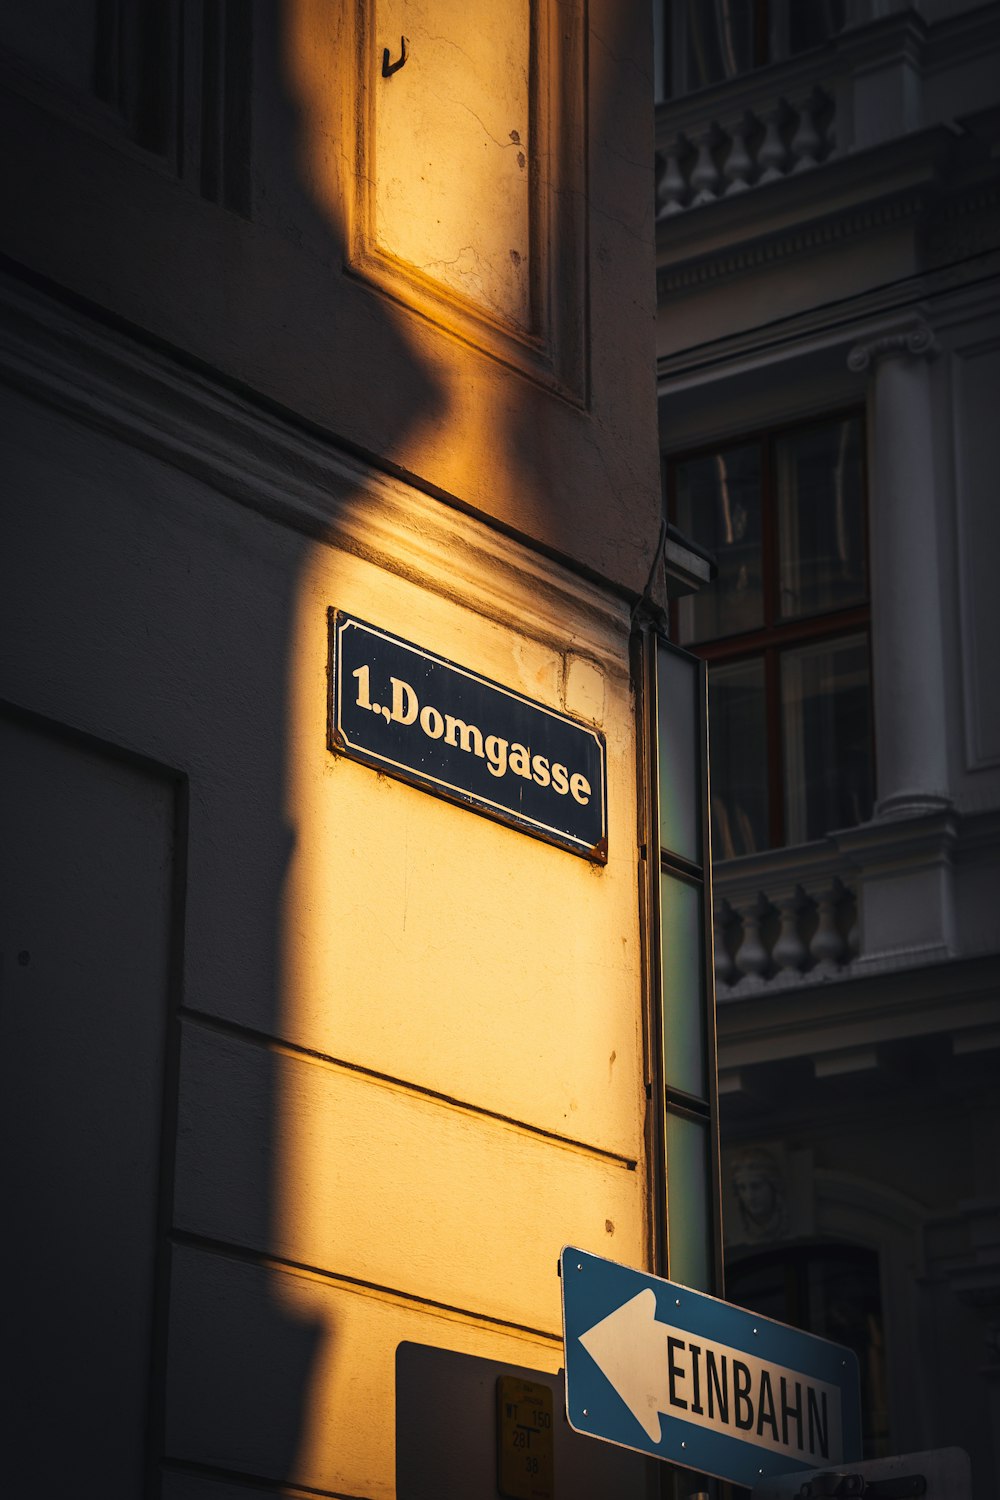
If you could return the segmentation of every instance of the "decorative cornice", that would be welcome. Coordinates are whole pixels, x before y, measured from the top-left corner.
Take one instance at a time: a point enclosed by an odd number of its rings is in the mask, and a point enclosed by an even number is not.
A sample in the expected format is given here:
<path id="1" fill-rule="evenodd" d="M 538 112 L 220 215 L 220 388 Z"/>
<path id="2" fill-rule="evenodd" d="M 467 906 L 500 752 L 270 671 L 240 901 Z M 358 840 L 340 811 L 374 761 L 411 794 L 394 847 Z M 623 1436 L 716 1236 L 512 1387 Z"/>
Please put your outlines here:
<path id="1" fill-rule="evenodd" d="M 855 236 L 868 233 L 905 220 L 918 217 L 925 209 L 927 200 L 923 193 L 912 193 L 888 202 L 871 205 L 790 231 L 719 253 L 711 254 L 673 269 L 664 267 L 657 274 L 657 298 L 744 273 L 809 251 L 825 248 Z"/>
<path id="2" fill-rule="evenodd" d="M 931 270 L 887 286 L 864 290 L 834 304 L 808 307 L 774 323 L 738 329 L 700 345 L 684 345 L 657 356 L 658 395 L 675 399 L 711 382 L 718 388 L 726 381 L 776 369 L 817 369 L 816 360 L 846 371 L 846 353 L 860 340 L 873 336 L 873 329 L 892 327 L 924 312 L 938 331 L 979 323 L 1000 313 L 1000 250 L 986 263 Z M 828 410 L 831 398 L 822 385 L 814 403 L 807 401 L 795 411 L 804 416 Z M 697 430 L 696 442 L 711 442 L 733 430 L 730 426 Z M 834 401 L 852 400 L 857 388 L 848 373 Z M 677 451 L 694 445 L 688 432 L 674 432 L 673 445 Z M 800 394 L 810 388 L 799 381 Z"/>
<path id="3" fill-rule="evenodd" d="M 859 970 L 848 970 L 824 983 L 773 983 L 719 997 L 718 1016 L 720 1065 L 730 1069 L 842 1049 L 857 1042 L 871 1045 L 911 1037 L 968 1033 L 996 1022 L 998 957 L 994 954 L 956 960 L 939 948 L 897 956 L 891 964 Z"/>
<path id="4" fill-rule="evenodd" d="M 612 673 L 621 672 L 629 626 L 628 602 L 461 509 L 266 410 L 164 354 L 10 278 L 0 277 L 0 381 L 200 478 L 236 502 L 322 542 L 349 552 L 564 652 L 568 639 Z"/>
<path id="5" fill-rule="evenodd" d="M 927 227 L 924 249 L 930 265 L 941 265 L 981 255 L 1000 247 L 1000 181 L 979 186 L 943 204 Z"/>
<path id="6" fill-rule="evenodd" d="M 940 346 L 933 332 L 922 319 L 917 318 L 896 329 L 890 330 L 854 345 L 847 357 L 848 368 L 855 373 L 863 373 L 881 359 L 895 357 L 920 357 L 932 359 L 940 353 Z"/>

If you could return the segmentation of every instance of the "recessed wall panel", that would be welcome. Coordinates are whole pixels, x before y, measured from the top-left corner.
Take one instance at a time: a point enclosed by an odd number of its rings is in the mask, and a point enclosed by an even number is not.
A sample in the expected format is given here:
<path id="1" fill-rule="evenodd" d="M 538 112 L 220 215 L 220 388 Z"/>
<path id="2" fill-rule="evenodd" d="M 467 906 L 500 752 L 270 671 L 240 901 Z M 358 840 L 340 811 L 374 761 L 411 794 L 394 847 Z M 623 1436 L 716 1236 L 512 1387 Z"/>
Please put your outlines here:
<path id="1" fill-rule="evenodd" d="M 478 305 L 485 312 L 528 330 L 531 323 L 531 132 L 530 128 L 531 8 L 527 0 L 485 7 L 458 0 L 375 0 L 373 11 L 373 69 L 374 243 L 385 255 L 398 258 L 430 280 Z"/>
<path id="2" fill-rule="evenodd" d="M 21 722 L 0 717 L 0 1190 L 4 1227 L 0 1242 L 4 1368 L 3 1427 L 9 1436 L 3 1459 L 4 1493 L 45 1496 L 69 1493 L 133 1500 L 142 1486 L 151 1331 L 164 1040 L 167 1004 L 173 793 L 166 779 Z"/>

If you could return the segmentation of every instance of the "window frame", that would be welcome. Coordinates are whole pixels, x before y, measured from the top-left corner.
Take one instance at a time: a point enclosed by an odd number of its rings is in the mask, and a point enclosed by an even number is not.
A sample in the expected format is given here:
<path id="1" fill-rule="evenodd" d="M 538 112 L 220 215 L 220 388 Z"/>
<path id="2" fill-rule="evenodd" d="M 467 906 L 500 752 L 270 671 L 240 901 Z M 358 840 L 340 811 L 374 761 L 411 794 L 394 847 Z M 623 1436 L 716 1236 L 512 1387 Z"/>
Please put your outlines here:
<path id="1" fill-rule="evenodd" d="M 787 848 L 784 797 L 784 751 L 782 726 L 781 653 L 797 646 L 828 641 L 854 634 L 864 636 L 866 644 L 870 703 L 868 751 L 874 779 L 876 761 L 871 624 L 871 561 L 866 411 L 864 405 L 852 404 L 784 422 L 772 423 L 690 448 L 663 453 L 663 482 L 668 520 L 677 526 L 677 468 L 681 463 L 713 456 L 732 448 L 758 444 L 761 454 L 761 591 L 764 621 L 759 627 L 705 641 L 681 642 L 679 601 L 670 602 L 670 639 L 710 667 L 759 660 L 764 664 L 764 714 L 768 776 L 768 850 Z M 864 539 L 864 603 L 783 620 L 779 606 L 779 538 L 774 453 L 776 441 L 793 433 L 853 418 L 859 423 L 861 528 Z"/>

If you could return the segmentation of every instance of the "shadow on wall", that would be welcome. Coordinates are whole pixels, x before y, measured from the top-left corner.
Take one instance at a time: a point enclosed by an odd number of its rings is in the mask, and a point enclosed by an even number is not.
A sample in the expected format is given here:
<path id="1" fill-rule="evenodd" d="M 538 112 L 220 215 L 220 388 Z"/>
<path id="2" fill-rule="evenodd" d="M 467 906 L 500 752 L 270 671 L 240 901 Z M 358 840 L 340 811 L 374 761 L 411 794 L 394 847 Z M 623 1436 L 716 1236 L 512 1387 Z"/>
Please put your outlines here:
<path id="1" fill-rule="evenodd" d="M 304 1021 L 293 990 L 296 948 L 309 950 L 317 923 L 331 930 L 334 944 L 351 944 L 336 868 L 303 910 L 288 902 L 288 871 L 313 832 L 298 825 L 311 806 L 298 798 L 302 763 L 316 763 L 293 739 L 311 733 L 316 751 L 324 745 L 325 676 L 308 674 L 306 711 L 301 714 L 303 663 L 296 655 L 303 634 L 326 633 L 326 607 L 337 604 L 337 553 L 323 544 L 321 522 L 318 538 L 282 531 L 279 571 L 270 557 L 266 596 L 247 586 L 236 559 L 233 660 L 246 659 L 247 641 L 257 642 L 243 692 L 253 725 L 232 743 L 252 746 L 255 785 L 236 777 L 231 826 L 240 845 L 208 848 L 211 911 L 199 913 L 198 826 L 192 815 L 188 918 L 197 943 L 189 942 L 181 1066 L 176 1198 L 181 1235 L 174 1240 L 164 1449 L 166 1460 L 334 1493 L 358 1477 L 344 1472 L 340 1448 L 358 1452 L 358 1431 L 342 1432 L 339 1396 L 352 1378 L 345 1369 L 335 1276 L 343 1273 L 336 1242 L 320 1246 L 309 1232 L 313 1195 L 324 1192 L 308 1161 L 290 1175 L 289 1152 L 308 1146 L 302 1073 L 316 1074 L 299 1049 L 325 1050 Z M 328 272 L 330 298 L 336 305 L 347 255 L 345 224 L 320 165 L 341 149 L 316 113 L 317 90 L 337 76 L 328 56 L 336 41 L 327 7 L 274 4 L 257 17 L 255 88 L 266 104 L 267 183 L 280 183 L 281 201 L 267 209 Z M 315 368 L 356 361 L 360 386 L 378 371 L 391 387 L 391 439 L 396 452 L 424 425 L 445 420 L 447 398 L 405 332 L 389 298 L 370 296 L 364 349 L 346 344 L 313 359 Z M 263 357 L 268 355 L 268 289 L 257 288 Z M 356 501 L 343 477 L 333 478 L 340 491 L 326 497 L 332 513 Z M 365 1002 L 334 990 L 325 997 L 331 1009 Z M 333 434 L 345 427 L 333 397 L 325 416 Z M 202 1023 L 204 1009 L 223 1018 L 222 1026 Z M 328 782 L 322 795 L 337 798 L 338 786 Z M 350 1236 L 350 1224 L 340 1224 L 335 1237 Z M 214 892 L 226 892 L 219 911 Z"/>
<path id="2" fill-rule="evenodd" d="M 11 1491 L 121 1498 L 147 1493 L 202 1496 L 211 1476 L 249 1476 L 275 1492 L 286 1479 L 327 1486 L 303 1433 L 314 1369 L 336 1359 L 336 1322 L 297 1311 L 288 1289 L 336 1267 L 297 1267 L 275 1200 L 281 1129 L 275 1043 L 284 1040 L 282 890 L 298 831 L 288 813 L 290 660 L 303 566 L 317 540 L 252 509 L 234 509 L 226 493 L 234 482 L 176 445 L 109 412 L 75 422 L 91 398 L 43 390 L 44 406 L 5 386 L 1 463 L 13 494 L 24 498 L 1 551 L 0 698 L 20 706 L 1 715 L 3 823 L 0 857 L 0 1192 L 7 1228 L 0 1251 L 4 1322 L 5 1482 Z M 343 227 L 299 178 L 307 127 L 289 79 L 287 8 L 276 3 L 258 6 L 255 85 L 267 103 L 266 150 L 283 163 L 281 218 L 327 268 L 333 297 L 344 260 Z M 398 371 L 397 438 L 443 415 L 443 398 L 384 300 L 373 298 L 368 320 L 384 367 Z M 271 287 L 258 283 L 253 307 L 237 305 L 236 280 L 214 289 L 235 317 L 257 321 L 262 366 L 277 356 L 268 317 Z M 177 294 L 168 236 L 148 267 L 150 308 Z M 109 204 L 104 250 L 109 261 L 124 253 Z M 37 216 L 62 233 L 39 179 Z M 327 358 L 350 361 L 362 352 L 339 348 Z M 96 326 L 95 347 L 118 338 Z M 136 404 L 149 394 L 137 375 Z"/>

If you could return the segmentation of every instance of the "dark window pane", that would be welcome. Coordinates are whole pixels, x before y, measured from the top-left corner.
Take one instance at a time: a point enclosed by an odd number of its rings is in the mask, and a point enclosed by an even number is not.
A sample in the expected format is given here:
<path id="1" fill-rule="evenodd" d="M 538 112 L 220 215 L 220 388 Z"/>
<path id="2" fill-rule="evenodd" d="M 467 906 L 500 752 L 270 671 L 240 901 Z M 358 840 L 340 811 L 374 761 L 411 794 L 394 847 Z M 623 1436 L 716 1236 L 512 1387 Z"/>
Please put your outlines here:
<path id="1" fill-rule="evenodd" d="M 806 4 L 798 0 L 788 0 L 787 13 L 789 48 L 790 55 L 818 46 L 842 30 L 845 23 L 845 0 L 807 0 Z"/>
<path id="2" fill-rule="evenodd" d="M 769 1253 L 726 1265 L 725 1279 L 727 1299 L 734 1304 L 781 1322 L 802 1326 L 798 1316 L 797 1280 L 796 1267 L 789 1265 L 783 1253 Z"/>
<path id="3" fill-rule="evenodd" d="M 761 472 L 759 444 L 753 444 L 682 462 L 676 467 L 676 512 L 679 529 L 716 555 L 719 570 L 716 581 L 678 604 L 681 643 L 711 639 L 757 628 L 764 622 L 761 574 Z"/>
<path id="4" fill-rule="evenodd" d="M 780 614 L 790 618 L 847 607 L 864 600 L 866 592 L 866 559 L 862 499 L 861 426 L 856 417 L 790 433 L 774 443 L 780 556 Z"/>
<path id="5" fill-rule="evenodd" d="M 685 86 L 689 91 L 746 73 L 754 66 L 754 0 L 676 0 L 684 38 L 684 53 L 686 65 Z"/>
<path id="6" fill-rule="evenodd" d="M 660 836 L 661 847 L 695 864 L 702 864 L 702 804 L 700 663 L 661 646 L 657 651 L 657 692 Z"/>
<path id="7" fill-rule="evenodd" d="M 754 660 L 711 668 L 709 683 L 709 705 L 713 858 L 728 859 L 769 847 L 768 785 L 763 660 Z"/>
<path id="8" fill-rule="evenodd" d="M 670 52 L 667 42 L 668 17 L 667 10 L 667 0 L 653 0 L 654 91 L 654 100 L 658 104 L 670 97 L 672 91 L 668 71 L 668 63 Z"/>
<path id="9" fill-rule="evenodd" d="M 726 1295 L 731 1302 L 847 1346 L 857 1354 L 860 1370 L 865 1458 L 884 1457 L 889 1451 L 885 1353 L 878 1258 L 874 1252 L 859 1247 L 828 1245 L 783 1248 L 726 1264 Z"/>
<path id="10" fill-rule="evenodd" d="M 713 1290 L 712 1229 L 710 1216 L 709 1165 L 709 1137 L 706 1123 L 667 1111 L 667 1173 L 669 1272 L 671 1279 L 698 1290 L 709 1292 Z"/>
<path id="11" fill-rule="evenodd" d="M 845 27 L 846 0 L 675 0 L 667 6 L 666 29 L 670 38 L 666 85 L 675 96 L 733 78 L 769 62 L 777 61 L 823 44 Z M 654 0 L 654 21 L 662 26 L 662 0 Z"/>
<path id="12" fill-rule="evenodd" d="M 87 93 L 94 87 L 97 14 L 96 0 L 7 0 L 0 8 L 0 43 L 45 72 Z"/>
<path id="13" fill-rule="evenodd" d="M 786 651 L 781 664 L 786 834 L 788 844 L 815 840 L 833 829 L 851 827 L 870 818 L 872 803 L 870 704 L 867 638 L 858 636 Z"/>
<path id="14" fill-rule="evenodd" d="M 661 957 L 664 1065 L 667 1085 L 702 1099 L 707 1096 L 706 1050 L 705 1046 L 706 1016 L 703 952 L 704 937 L 702 892 L 700 888 L 662 872 L 661 877 Z"/>
<path id="15" fill-rule="evenodd" d="M 859 1362 L 866 1458 L 883 1456 L 889 1453 L 885 1355 L 877 1256 L 872 1252 L 844 1253 L 832 1248 L 825 1253 L 816 1251 L 809 1259 L 806 1295 L 808 1306 L 806 1325 L 809 1330 L 854 1350 Z"/>

